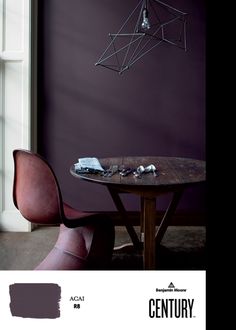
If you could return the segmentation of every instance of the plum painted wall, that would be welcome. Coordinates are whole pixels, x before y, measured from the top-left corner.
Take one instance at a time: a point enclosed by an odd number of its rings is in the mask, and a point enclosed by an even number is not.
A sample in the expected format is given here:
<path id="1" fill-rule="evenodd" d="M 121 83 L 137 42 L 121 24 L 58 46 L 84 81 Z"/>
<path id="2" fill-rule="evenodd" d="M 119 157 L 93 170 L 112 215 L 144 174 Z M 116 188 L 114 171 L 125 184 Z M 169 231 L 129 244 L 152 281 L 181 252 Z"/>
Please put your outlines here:
<path id="1" fill-rule="evenodd" d="M 133 155 L 154 155 L 188 157 L 199 159 L 205 159 L 205 1 L 201 0 L 168 0 L 169 4 L 189 14 L 187 29 L 187 41 L 188 51 L 164 44 L 156 48 L 123 75 L 118 74 L 110 70 L 94 65 L 107 45 L 109 32 L 116 32 L 127 15 L 137 4 L 137 0 L 116 1 L 112 0 L 39 0 L 39 79 L 38 150 L 52 165 L 58 177 L 64 198 L 74 206 L 86 210 L 114 210 L 113 203 L 105 187 L 83 182 L 72 177 L 69 171 L 70 166 L 77 161 L 78 157 L 93 156 L 99 157 Z M 180 210 L 205 210 L 205 184 L 200 186 L 186 191 L 179 206 Z M 134 196 L 124 196 L 125 204 L 129 210 L 136 210 L 139 206 L 138 198 Z M 160 199 L 157 206 L 162 209 L 167 203 L 168 196 Z"/>

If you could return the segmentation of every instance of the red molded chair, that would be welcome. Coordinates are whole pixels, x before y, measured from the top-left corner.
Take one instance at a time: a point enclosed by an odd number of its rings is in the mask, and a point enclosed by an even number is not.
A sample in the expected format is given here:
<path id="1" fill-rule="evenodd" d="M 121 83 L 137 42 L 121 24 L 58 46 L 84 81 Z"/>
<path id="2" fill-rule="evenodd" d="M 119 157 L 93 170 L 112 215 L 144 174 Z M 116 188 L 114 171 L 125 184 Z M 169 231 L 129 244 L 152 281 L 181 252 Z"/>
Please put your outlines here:
<path id="1" fill-rule="evenodd" d="M 46 257 L 35 269 L 38 270 L 48 270 L 109 269 L 114 245 L 114 226 L 110 218 L 102 214 L 85 212 L 78 211 L 63 202 L 61 191 L 56 177 L 50 165 L 39 155 L 26 150 L 13 150 L 14 166 L 13 200 L 15 205 L 19 210 L 23 217 L 32 223 L 44 225 L 51 225 L 60 224 L 60 229 L 58 238 L 54 247 Z"/>

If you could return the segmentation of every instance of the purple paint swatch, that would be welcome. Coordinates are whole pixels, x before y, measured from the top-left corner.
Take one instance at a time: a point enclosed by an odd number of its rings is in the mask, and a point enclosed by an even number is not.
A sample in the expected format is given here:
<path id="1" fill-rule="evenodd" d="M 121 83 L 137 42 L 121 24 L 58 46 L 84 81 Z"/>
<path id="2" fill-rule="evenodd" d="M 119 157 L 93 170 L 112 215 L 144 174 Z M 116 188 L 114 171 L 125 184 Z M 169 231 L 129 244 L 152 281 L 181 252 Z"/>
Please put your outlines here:
<path id="1" fill-rule="evenodd" d="M 9 286 L 9 291 L 11 300 L 10 304 L 10 308 L 12 316 L 16 316 L 26 318 L 47 318 L 52 319 L 60 317 L 60 311 L 59 304 L 61 297 L 61 289 L 59 285 L 51 283 L 16 283 Z"/>

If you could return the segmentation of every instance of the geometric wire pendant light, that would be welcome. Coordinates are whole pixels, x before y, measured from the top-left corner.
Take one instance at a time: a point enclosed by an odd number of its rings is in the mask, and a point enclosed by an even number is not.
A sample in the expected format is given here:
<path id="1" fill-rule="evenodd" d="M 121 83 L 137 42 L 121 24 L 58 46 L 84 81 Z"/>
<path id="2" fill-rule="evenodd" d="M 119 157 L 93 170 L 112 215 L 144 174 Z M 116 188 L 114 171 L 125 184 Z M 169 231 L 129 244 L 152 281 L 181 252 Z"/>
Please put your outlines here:
<path id="1" fill-rule="evenodd" d="M 186 52 L 186 30 L 187 14 L 159 0 L 141 0 L 126 19 L 117 33 L 109 33 L 110 41 L 107 47 L 98 60 L 94 65 L 99 65 L 117 72 L 121 74 L 135 64 L 139 60 L 146 55 L 156 47 L 162 44 L 163 42 L 184 49 Z"/>

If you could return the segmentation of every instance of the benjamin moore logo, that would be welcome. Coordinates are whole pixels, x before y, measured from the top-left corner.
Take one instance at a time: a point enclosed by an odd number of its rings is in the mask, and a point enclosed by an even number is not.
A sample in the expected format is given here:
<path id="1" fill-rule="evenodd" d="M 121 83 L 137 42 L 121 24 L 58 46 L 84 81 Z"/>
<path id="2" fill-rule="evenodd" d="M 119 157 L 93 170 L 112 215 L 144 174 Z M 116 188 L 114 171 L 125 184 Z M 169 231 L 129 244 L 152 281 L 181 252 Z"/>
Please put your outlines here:
<path id="1" fill-rule="evenodd" d="M 168 287 L 169 288 L 175 288 L 175 287 L 172 282 L 171 282 Z"/>
<path id="2" fill-rule="evenodd" d="M 176 298 L 176 296 L 172 298 L 162 298 L 158 297 L 149 299 L 149 317 L 152 318 L 193 318 L 196 316 L 193 314 L 194 306 L 194 298 L 184 297 L 186 298 Z M 156 288 L 156 291 L 159 295 L 171 292 L 174 293 L 181 293 L 185 294 L 188 290 L 186 288 L 182 288 L 176 287 L 171 281 L 168 286 L 163 288 Z"/>
<path id="3" fill-rule="evenodd" d="M 182 288 L 176 287 L 175 286 L 172 281 L 171 283 L 170 281 L 170 283 L 167 288 L 156 288 L 156 292 L 186 292 L 187 290 L 186 288 Z"/>

